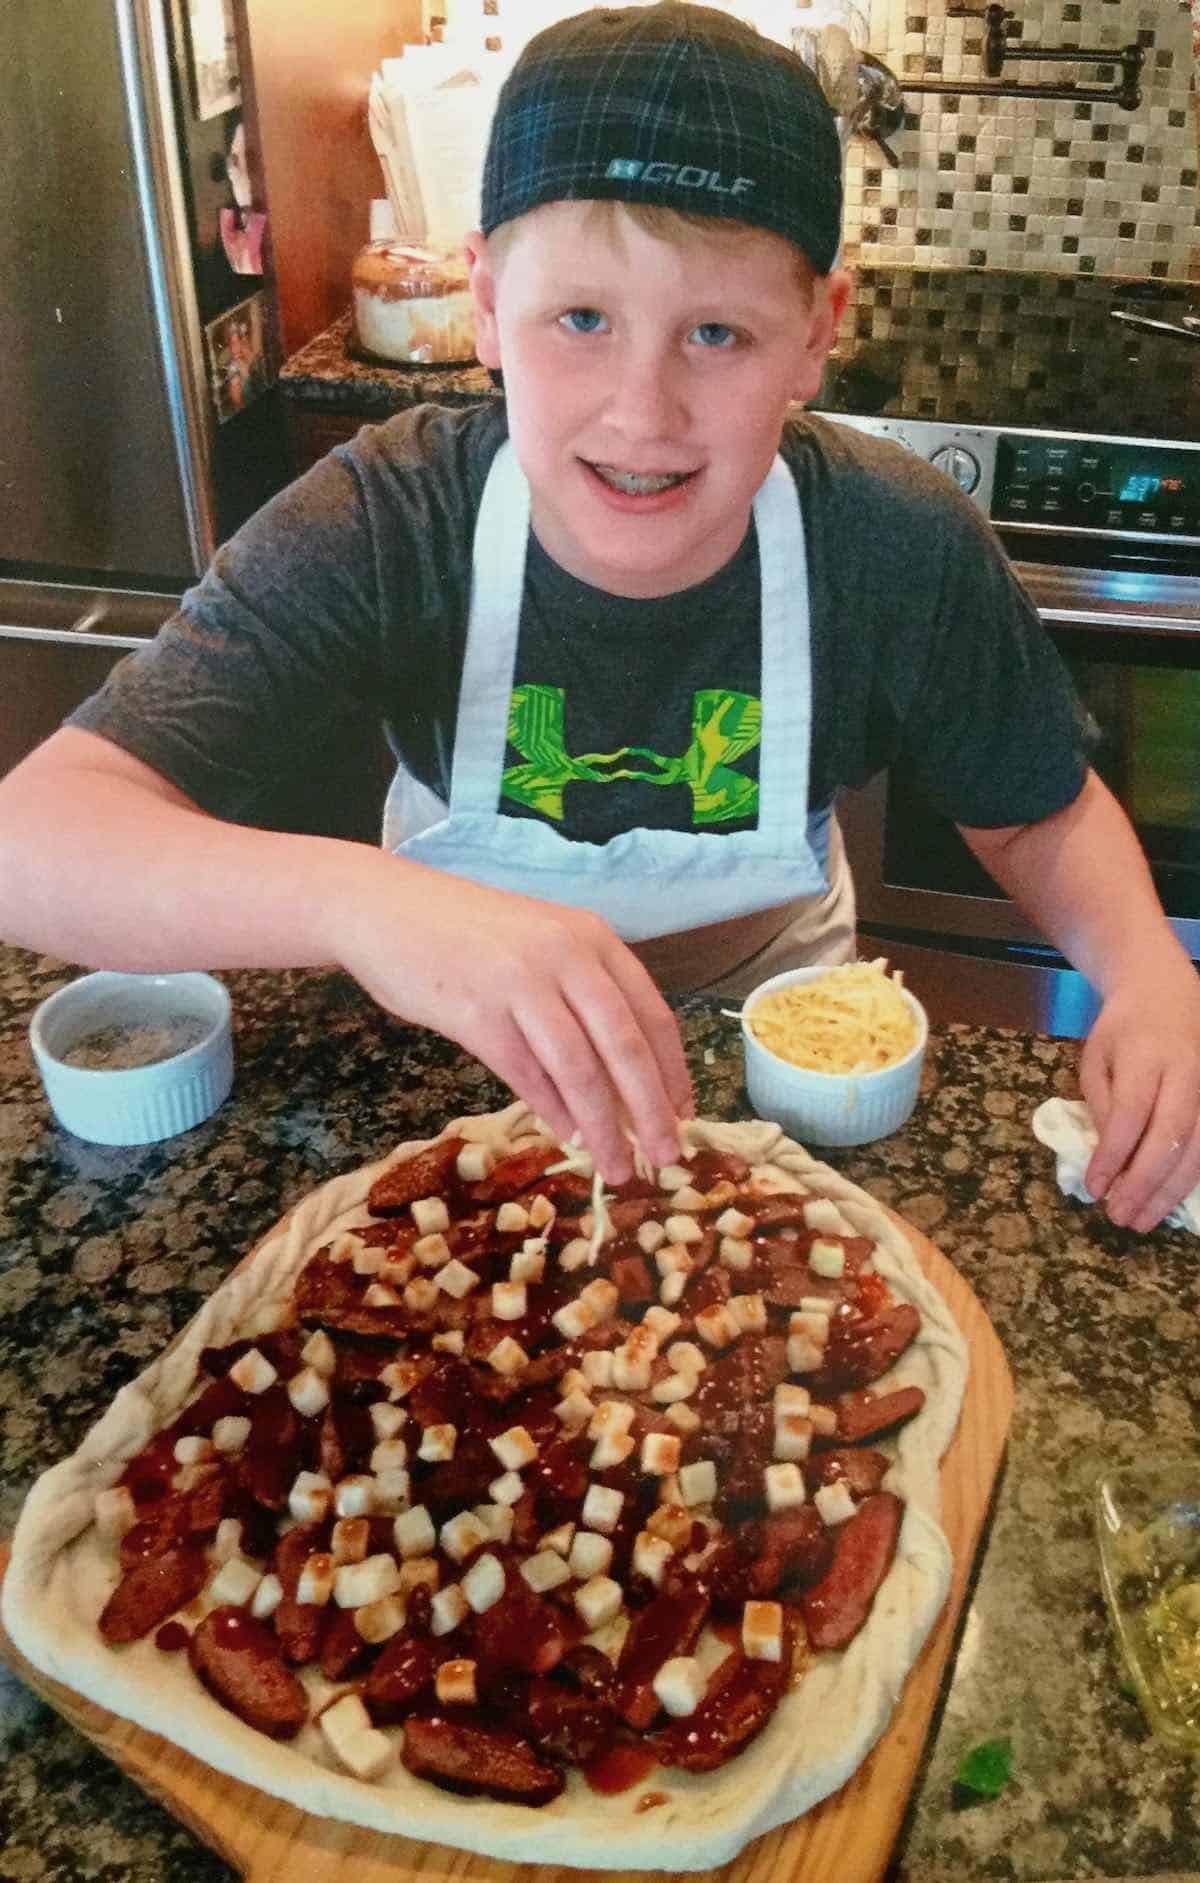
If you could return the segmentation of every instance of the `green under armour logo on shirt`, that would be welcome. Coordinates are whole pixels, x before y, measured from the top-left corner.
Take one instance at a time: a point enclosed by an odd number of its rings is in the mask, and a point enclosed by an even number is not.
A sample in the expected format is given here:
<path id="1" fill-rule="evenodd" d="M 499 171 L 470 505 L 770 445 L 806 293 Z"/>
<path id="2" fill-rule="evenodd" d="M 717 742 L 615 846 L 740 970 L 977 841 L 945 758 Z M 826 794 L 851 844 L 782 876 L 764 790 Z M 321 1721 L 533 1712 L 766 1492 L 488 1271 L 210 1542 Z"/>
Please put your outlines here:
<path id="1" fill-rule="evenodd" d="M 693 693 L 691 741 L 680 757 L 668 757 L 643 747 L 627 746 L 610 753 L 568 754 L 564 733 L 564 688 L 532 684 L 512 689 L 507 739 L 526 762 L 506 769 L 502 778 L 501 795 L 560 821 L 564 814 L 563 794 L 567 783 L 609 784 L 618 779 L 636 779 L 657 785 L 687 784 L 692 793 L 694 825 L 708 825 L 757 814 L 758 783 L 732 769 L 737 761 L 759 744 L 761 733 L 761 702 L 755 697 L 722 689 L 703 689 Z"/>

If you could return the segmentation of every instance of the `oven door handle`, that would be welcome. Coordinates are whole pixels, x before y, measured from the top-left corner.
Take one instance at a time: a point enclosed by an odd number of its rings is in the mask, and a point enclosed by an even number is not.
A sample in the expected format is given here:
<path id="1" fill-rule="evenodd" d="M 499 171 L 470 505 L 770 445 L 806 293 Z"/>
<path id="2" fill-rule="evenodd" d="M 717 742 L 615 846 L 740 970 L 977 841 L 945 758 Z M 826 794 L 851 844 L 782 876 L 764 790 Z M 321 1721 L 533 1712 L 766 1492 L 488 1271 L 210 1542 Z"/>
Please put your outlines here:
<path id="1" fill-rule="evenodd" d="M 83 643 L 89 646 L 119 648 L 134 650 L 147 645 L 151 637 L 109 632 L 96 632 L 93 623 L 103 619 L 103 611 L 90 611 L 69 627 L 49 627 L 21 625 L 0 621 L 0 641 L 15 640 L 67 645 Z"/>

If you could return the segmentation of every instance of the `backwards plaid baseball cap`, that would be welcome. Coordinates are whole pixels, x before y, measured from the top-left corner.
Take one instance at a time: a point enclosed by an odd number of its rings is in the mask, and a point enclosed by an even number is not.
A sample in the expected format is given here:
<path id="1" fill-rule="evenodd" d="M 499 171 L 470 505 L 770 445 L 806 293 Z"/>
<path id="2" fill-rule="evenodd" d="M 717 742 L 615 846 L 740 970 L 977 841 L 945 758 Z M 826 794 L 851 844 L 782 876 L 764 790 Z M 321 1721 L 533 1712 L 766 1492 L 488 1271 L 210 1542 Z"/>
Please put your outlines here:
<path id="1" fill-rule="evenodd" d="M 795 54 L 723 12 L 684 0 L 661 0 L 652 6 L 594 9 L 559 22 L 530 39 L 500 90 L 484 164 L 481 217 L 483 233 L 544 203 L 567 199 L 612 199 L 705 213 L 769 229 L 798 245 L 820 275 L 833 268 L 841 237 L 841 151 L 834 115 L 809 67 Z"/>

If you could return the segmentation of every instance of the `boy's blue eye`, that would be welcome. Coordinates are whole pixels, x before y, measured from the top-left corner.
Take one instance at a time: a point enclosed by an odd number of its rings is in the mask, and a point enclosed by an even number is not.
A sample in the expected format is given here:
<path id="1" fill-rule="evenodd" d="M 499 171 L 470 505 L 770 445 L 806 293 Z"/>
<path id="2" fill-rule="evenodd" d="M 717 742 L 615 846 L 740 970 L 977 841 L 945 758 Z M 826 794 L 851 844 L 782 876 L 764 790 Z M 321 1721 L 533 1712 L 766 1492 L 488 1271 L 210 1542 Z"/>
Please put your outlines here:
<path id="1" fill-rule="evenodd" d="M 737 337 L 733 330 L 722 322 L 704 322 L 693 330 L 694 337 L 705 347 L 723 349 L 736 344 Z"/>
<path id="2" fill-rule="evenodd" d="M 582 334 L 592 334 L 602 331 L 606 325 L 605 316 L 594 308 L 577 308 L 566 311 L 559 319 L 570 331 Z"/>

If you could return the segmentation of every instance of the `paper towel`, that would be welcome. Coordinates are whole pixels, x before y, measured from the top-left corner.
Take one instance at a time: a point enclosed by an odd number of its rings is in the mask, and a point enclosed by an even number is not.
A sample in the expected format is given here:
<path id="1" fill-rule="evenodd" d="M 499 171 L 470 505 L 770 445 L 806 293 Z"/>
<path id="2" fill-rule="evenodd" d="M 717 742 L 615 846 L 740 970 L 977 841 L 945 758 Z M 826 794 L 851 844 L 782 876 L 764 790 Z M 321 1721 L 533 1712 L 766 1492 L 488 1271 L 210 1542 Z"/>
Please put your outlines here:
<path id="1" fill-rule="evenodd" d="M 1032 1126 L 1035 1136 L 1055 1152 L 1057 1181 L 1065 1194 L 1090 1203 L 1094 1200 L 1084 1181 L 1086 1170 L 1099 1138 L 1085 1101 L 1051 1098 L 1040 1105 L 1033 1115 Z M 1164 1220 L 1169 1225 L 1200 1234 L 1200 1184 Z"/>

